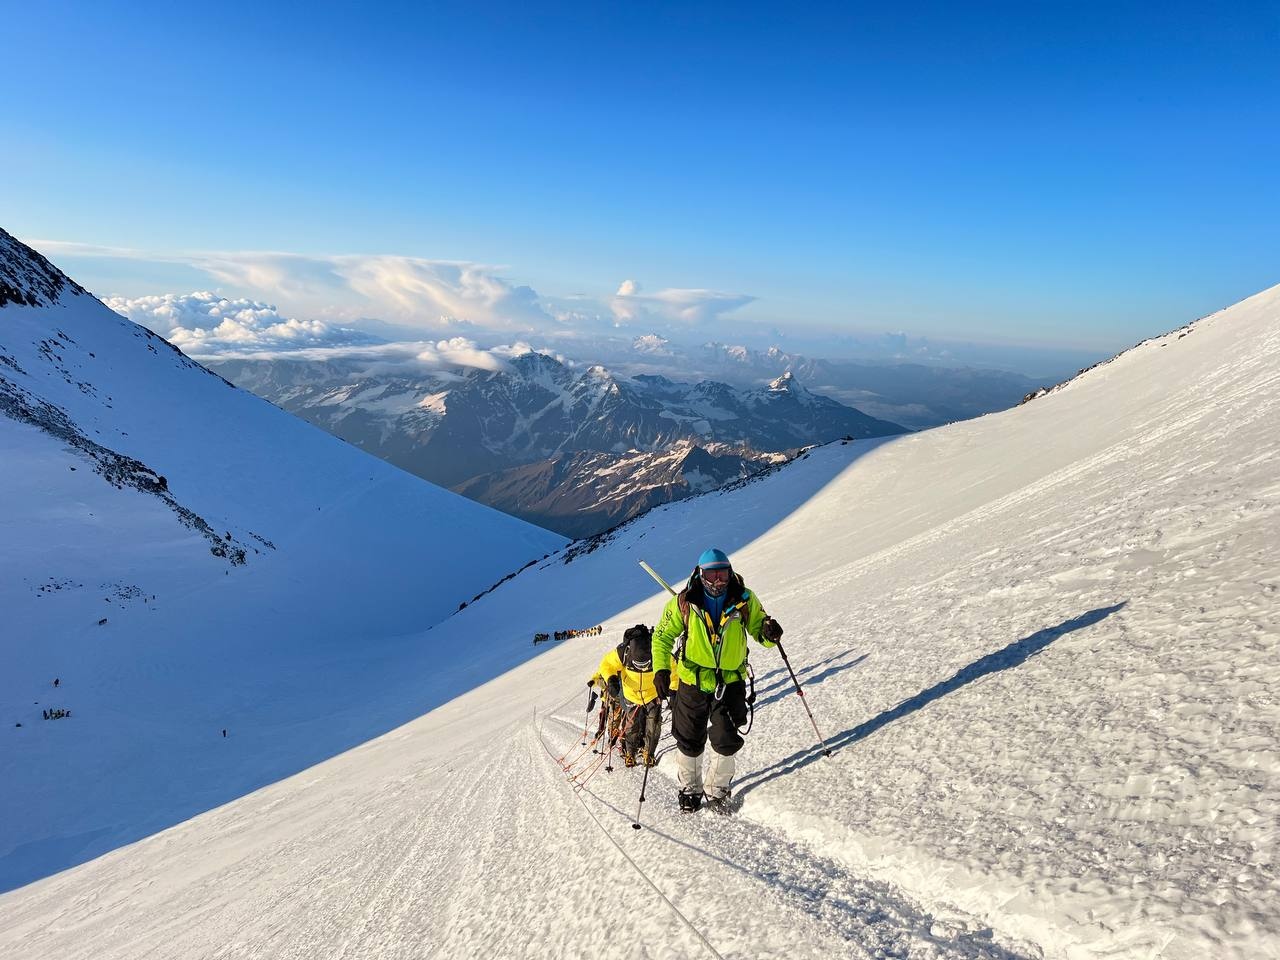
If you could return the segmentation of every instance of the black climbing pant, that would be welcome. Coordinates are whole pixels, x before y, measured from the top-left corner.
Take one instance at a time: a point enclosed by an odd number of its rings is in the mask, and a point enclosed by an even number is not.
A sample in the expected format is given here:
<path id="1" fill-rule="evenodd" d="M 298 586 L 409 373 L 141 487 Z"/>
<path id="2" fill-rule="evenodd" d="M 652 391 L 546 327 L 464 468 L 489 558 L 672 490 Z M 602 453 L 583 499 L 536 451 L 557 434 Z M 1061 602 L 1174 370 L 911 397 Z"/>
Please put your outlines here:
<path id="1" fill-rule="evenodd" d="M 745 744 L 737 729 L 747 722 L 746 681 L 739 680 L 725 685 L 722 698 L 717 701 L 714 694 L 699 689 L 696 685 L 682 683 L 675 694 L 672 721 L 673 731 L 679 750 L 687 756 L 700 756 L 709 738 L 714 752 L 727 756 L 735 755 Z"/>

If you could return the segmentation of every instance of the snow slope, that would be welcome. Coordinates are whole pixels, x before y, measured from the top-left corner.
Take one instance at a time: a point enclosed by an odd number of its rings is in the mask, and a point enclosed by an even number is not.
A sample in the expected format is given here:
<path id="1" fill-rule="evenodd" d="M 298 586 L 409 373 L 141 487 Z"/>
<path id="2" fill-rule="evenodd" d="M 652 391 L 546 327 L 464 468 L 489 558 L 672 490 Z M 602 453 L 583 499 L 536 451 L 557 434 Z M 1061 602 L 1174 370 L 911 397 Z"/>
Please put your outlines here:
<path id="1" fill-rule="evenodd" d="M 565 562 L 539 563 L 432 629 L 422 642 L 398 647 L 383 672 L 469 692 L 374 741 L 136 844 L 0 897 L 0 950 L 12 957 L 401 957 L 430 956 L 1255 958 L 1280 956 L 1280 899 L 1275 862 L 1280 798 L 1277 590 L 1280 586 L 1280 287 L 1126 353 L 1022 408 L 907 437 L 826 446 L 757 483 L 659 508 Z M 662 600 L 634 564 L 642 556 L 676 580 L 708 544 L 723 546 L 787 631 L 785 641 L 834 756 L 824 759 L 774 652 L 754 653 L 760 697 L 754 729 L 740 758 L 737 818 L 680 817 L 665 759 L 650 782 L 644 830 L 632 831 L 639 772 L 599 772 L 576 793 L 554 760 L 580 743 L 585 678 L 627 624 L 656 619 Z M 606 621 L 606 636 L 568 641 L 529 661 L 531 633 Z M 378 702 L 388 715 L 421 702 L 409 684 L 389 682 Z M 478 659 L 439 655 L 478 647 Z"/>
<path id="2" fill-rule="evenodd" d="M 419 480 L 303 423 L 195 365 L 160 338 L 115 314 L 0 230 L 0 611 L 0 721 L 0 889 L 10 888 L 136 839 L 318 761 L 414 714 L 378 722 L 364 704 L 369 666 L 388 656 L 388 638 L 423 631 L 503 575 L 562 546 L 562 539 Z M 218 742 L 225 727 L 239 737 L 234 756 Z M 48 709 L 73 712 L 54 723 L 41 719 Z M 270 740 L 256 732 L 274 724 Z"/>

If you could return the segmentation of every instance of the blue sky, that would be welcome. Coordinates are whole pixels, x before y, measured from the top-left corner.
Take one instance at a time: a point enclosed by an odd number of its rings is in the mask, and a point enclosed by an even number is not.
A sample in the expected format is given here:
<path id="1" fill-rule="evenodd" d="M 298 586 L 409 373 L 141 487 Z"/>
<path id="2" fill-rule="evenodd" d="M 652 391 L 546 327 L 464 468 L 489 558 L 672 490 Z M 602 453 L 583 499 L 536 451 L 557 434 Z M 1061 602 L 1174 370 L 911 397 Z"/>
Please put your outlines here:
<path id="1" fill-rule="evenodd" d="M 212 288 L 277 304 L 290 315 L 375 315 L 410 323 L 416 310 L 467 310 L 470 301 L 401 283 L 423 301 L 371 293 L 371 271 L 329 271 L 327 258 L 368 254 L 473 265 L 511 292 L 528 286 L 550 316 L 597 313 L 618 319 L 610 299 L 624 280 L 636 280 L 653 310 L 644 318 L 730 339 L 736 326 L 787 331 L 905 332 L 930 337 L 1071 346 L 1110 351 L 1280 283 L 1280 4 L 950 4 L 809 6 L 638 4 L 417 6 L 84 4 L 6 4 L 8 80 L 0 184 L 2 224 L 23 239 L 61 242 L 46 252 L 97 292 L 131 297 Z M 689 291 L 721 294 L 712 307 L 676 316 L 670 304 Z M 484 294 L 474 324 L 497 323 L 507 301 Z M 265 271 L 243 267 L 252 252 L 290 253 Z M 209 273 L 209 253 L 241 266 Z M 121 248 L 109 255 L 68 243 Z"/>

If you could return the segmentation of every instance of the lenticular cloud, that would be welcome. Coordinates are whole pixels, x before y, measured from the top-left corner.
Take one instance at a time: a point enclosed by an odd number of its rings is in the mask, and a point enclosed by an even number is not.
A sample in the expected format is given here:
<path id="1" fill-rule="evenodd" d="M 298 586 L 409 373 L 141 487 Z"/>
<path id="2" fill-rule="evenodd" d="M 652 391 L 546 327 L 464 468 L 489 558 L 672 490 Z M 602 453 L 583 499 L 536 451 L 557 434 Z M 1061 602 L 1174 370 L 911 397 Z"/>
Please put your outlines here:
<path id="1" fill-rule="evenodd" d="M 335 326 L 322 321 L 283 317 L 274 305 L 242 298 L 227 298 L 211 292 L 197 292 L 183 295 L 170 294 L 137 298 L 109 297 L 104 302 L 117 312 L 165 337 L 189 355 L 212 356 L 248 350 L 274 350 L 342 346 L 372 342 L 375 338 L 354 329 Z"/>

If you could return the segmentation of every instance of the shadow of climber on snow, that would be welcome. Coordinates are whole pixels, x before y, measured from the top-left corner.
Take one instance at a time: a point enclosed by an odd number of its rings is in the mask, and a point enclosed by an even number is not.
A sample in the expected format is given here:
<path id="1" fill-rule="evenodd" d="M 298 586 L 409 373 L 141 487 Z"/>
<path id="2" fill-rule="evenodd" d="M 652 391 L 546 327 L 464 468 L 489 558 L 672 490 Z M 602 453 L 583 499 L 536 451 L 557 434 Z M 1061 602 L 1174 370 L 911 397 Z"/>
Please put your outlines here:
<path id="1" fill-rule="evenodd" d="M 953 675 L 870 719 L 829 739 L 828 743 L 833 752 L 868 737 L 892 722 L 917 711 L 972 682 L 993 673 L 1019 666 L 1065 634 L 1094 625 L 1124 607 L 1128 601 L 1122 601 L 1114 605 L 1095 609 L 1055 626 L 1041 630 L 982 657 L 963 668 Z M 806 766 L 822 757 L 821 748 L 815 745 L 745 777 L 739 784 L 737 793 L 740 798 L 756 787 Z"/>

